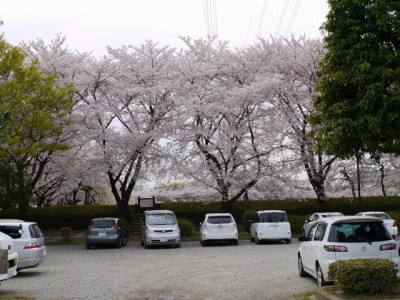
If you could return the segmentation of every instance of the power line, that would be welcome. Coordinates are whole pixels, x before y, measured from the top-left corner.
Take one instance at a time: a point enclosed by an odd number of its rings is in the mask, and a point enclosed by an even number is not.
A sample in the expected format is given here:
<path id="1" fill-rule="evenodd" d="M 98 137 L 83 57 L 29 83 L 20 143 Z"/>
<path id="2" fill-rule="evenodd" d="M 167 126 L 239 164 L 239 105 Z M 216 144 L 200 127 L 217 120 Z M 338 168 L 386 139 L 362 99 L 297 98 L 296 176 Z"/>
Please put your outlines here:
<path id="1" fill-rule="evenodd" d="M 268 0 L 264 0 L 262 9 L 260 18 L 257 32 L 257 36 L 260 36 L 261 28 L 262 28 L 262 24 L 264 19 L 266 6 L 268 2 Z"/>
<path id="2" fill-rule="evenodd" d="M 280 30 L 280 28 L 282 24 L 282 22 L 286 13 L 289 3 L 290 0 L 286 0 L 285 3 L 280 19 L 278 23 L 277 30 L 276 28 L 276 32 L 277 34 Z"/>
<path id="3" fill-rule="evenodd" d="M 204 13 L 205 25 L 207 36 L 213 36 L 218 33 L 217 32 L 217 11 L 216 0 L 203 0 L 203 9 Z"/>
<path id="4" fill-rule="evenodd" d="M 299 9 L 300 3 L 301 5 L 301 0 L 296 0 L 296 3 L 287 27 L 285 33 L 285 38 L 289 33 L 290 31 L 296 16 Z"/>

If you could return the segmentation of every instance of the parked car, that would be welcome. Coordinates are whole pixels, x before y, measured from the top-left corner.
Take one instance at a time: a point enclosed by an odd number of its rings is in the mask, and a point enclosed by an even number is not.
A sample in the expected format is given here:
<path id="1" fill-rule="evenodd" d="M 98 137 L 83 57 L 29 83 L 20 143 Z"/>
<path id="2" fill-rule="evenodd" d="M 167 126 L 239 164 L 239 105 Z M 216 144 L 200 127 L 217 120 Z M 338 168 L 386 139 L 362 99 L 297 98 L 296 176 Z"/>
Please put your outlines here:
<path id="1" fill-rule="evenodd" d="M 44 260 L 47 254 L 47 250 L 43 233 L 42 232 L 36 222 L 29 222 L 17 219 L 0 219 L 0 231 L 8 235 L 13 238 L 16 251 L 18 254 L 18 270 L 36 267 Z"/>
<path id="2" fill-rule="evenodd" d="M 143 213 L 142 217 L 141 230 L 141 245 L 148 249 L 151 246 L 157 246 L 170 245 L 179 248 L 181 239 L 180 236 L 180 229 L 175 215 L 173 211 L 167 210 L 148 210 Z"/>
<path id="3" fill-rule="evenodd" d="M 337 217 L 322 218 L 314 223 L 308 232 L 307 236 L 298 237 L 302 242 L 298 250 L 298 267 L 299 275 L 303 277 L 310 275 L 316 278 L 319 286 L 323 286 L 331 280 L 328 276 L 329 265 L 335 261 L 351 259 L 374 258 L 380 258 L 393 260 L 396 264 L 398 278 L 400 275 L 399 269 L 400 261 L 397 249 L 397 243 L 394 241 L 385 227 L 382 220 L 374 217 L 350 216 L 343 216 Z"/>
<path id="4" fill-rule="evenodd" d="M 322 218 L 337 216 L 343 216 L 343 214 L 339 212 L 315 212 L 317 213 L 313 213 L 305 222 L 302 229 L 302 234 L 303 236 L 307 235 L 308 232 L 312 225 L 317 221 Z"/>
<path id="5" fill-rule="evenodd" d="M 202 246 L 205 246 L 212 242 L 229 242 L 234 245 L 238 245 L 238 231 L 236 223 L 233 217 L 230 213 L 209 213 L 205 215 L 203 222 L 201 222 L 200 231 L 201 240 L 200 241 Z"/>
<path id="6" fill-rule="evenodd" d="M 86 248 L 90 250 L 93 246 L 106 245 L 111 245 L 120 248 L 123 246 L 127 245 L 128 240 L 128 236 L 127 227 L 123 225 L 120 219 L 113 217 L 104 217 L 102 218 L 94 218 L 90 220 L 87 231 L 86 238 Z"/>
<path id="7" fill-rule="evenodd" d="M 0 281 L 6 280 L 17 275 L 18 258 L 18 254 L 16 250 L 14 241 L 10 236 L 4 233 L 0 232 Z M 15 233 L 14 238 L 21 234 Z"/>
<path id="8" fill-rule="evenodd" d="M 251 241 L 260 244 L 264 241 L 277 241 L 282 240 L 286 242 L 287 244 L 291 243 L 291 227 L 288 221 L 286 212 L 281 210 L 265 210 L 261 211 L 256 211 L 256 220 L 254 220 L 250 227 Z"/>
<path id="9" fill-rule="evenodd" d="M 387 213 L 383 212 L 361 212 L 355 215 L 360 216 L 370 216 L 377 217 L 383 220 L 384 223 L 388 229 L 393 239 L 396 239 L 396 237 L 398 233 L 397 221 L 391 218 Z"/>

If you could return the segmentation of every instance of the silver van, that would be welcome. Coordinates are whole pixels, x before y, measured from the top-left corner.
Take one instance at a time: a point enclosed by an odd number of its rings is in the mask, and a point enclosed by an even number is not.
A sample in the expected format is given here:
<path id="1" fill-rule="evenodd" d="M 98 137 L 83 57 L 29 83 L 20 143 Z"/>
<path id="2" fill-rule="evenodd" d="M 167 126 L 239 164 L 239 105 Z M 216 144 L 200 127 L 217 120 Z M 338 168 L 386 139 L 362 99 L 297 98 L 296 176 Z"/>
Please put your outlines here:
<path id="1" fill-rule="evenodd" d="M 17 270 L 36 267 L 43 261 L 47 254 L 47 250 L 45 245 L 44 236 L 36 222 L 28 222 L 16 219 L 0 219 L 0 231 L 12 237 L 14 241 L 15 248 L 18 255 L 18 263 Z"/>
<path id="2" fill-rule="evenodd" d="M 180 245 L 180 231 L 178 223 L 174 212 L 167 210 L 149 210 L 144 212 L 142 216 L 141 229 L 141 245 L 147 248 L 151 246 L 168 245 L 174 246 L 179 249 Z"/>

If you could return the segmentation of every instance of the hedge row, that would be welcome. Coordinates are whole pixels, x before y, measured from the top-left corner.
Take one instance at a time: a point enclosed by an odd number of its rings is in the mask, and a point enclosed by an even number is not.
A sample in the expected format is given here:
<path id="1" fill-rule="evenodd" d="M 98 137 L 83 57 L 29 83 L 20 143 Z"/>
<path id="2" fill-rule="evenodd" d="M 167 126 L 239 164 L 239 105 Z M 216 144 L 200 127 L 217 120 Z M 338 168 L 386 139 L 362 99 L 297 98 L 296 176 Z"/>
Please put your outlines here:
<path id="1" fill-rule="evenodd" d="M 285 200 L 273 200 L 239 201 L 233 204 L 231 212 L 237 223 L 241 224 L 243 215 L 246 211 L 251 210 L 253 211 L 277 209 L 286 211 L 294 234 L 300 233 L 302 225 L 307 217 L 314 212 L 335 211 L 339 211 L 346 215 L 353 215 L 359 211 L 359 206 L 358 201 L 345 198 L 331 198 L 327 203 L 320 203 L 313 199 L 307 199 L 303 201 L 293 200 L 289 199 Z M 119 217 L 119 213 L 116 205 L 97 205 L 95 206 L 60 206 L 36 208 L 31 208 L 22 216 L 18 210 L 0 210 L 0 218 L 16 218 L 38 222 L 39 226 L 44 229 L 59 229 L 63 227 L 70 227 L 73 229 L 85 229 L 90 219 L 94 217 L 101 217 L 106 216 L 115 217 Z M 220 202 L 205 203 L 203 202 L 183 202 L 179 203 L 161 203 L 161 209 L 166 209 L 174 211 L 178 218 L 185 219 L 191 222 L 196 226 L 202 221 L 206 213 L 219 212 L 221 207 Z M 386 211 L 395 219 L 400 221 L 400 197 L 364 197 L 361 203 L 361 211 Z M 130 206 L 130 213 L 132 216 L 136 208 L 135 206 Z"/>

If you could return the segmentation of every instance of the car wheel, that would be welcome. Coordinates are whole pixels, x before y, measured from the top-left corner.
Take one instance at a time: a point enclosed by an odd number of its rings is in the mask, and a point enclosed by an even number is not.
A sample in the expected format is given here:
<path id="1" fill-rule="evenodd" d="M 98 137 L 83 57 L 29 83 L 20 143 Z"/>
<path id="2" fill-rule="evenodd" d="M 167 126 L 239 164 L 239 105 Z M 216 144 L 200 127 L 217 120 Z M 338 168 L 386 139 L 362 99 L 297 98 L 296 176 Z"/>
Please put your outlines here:
<path id="1" fill-rule="evenodd" d="M 255 238 L 251 237 L 251 242 L 255 242 Z"/>
<path id="2" fill-rule="evenodd" d="M 122 241 L 120 237 L 117 241 L 117 245 L 116 246 L 117 248 L 121 248 L 122 244 Z"/>
<path id="3" fill-rule="evenodd" d="M 207 246 L 207 242 L 205 240 L 201 240 L 201 244 L 203 247 Z"/>
<path id="4" fill-rule="evenodd" d="M 307 277 L 308 275 L 305 271 L 302 263 L 302 259 L 300 254 L 298 254 L 298 270 L 300 277 Z"/>
<path id="5" fill-rule="evenodd" d="M 320 266 L 319 265 L 318 263 L 317 265 L 317 278 L 318 286 L 321 287 L 325 286 L 326 284 L 326 282 L 323 276 L 323 274 Z"/>
<path id="6" fill-rule="evenodd" d="M 86 249 L 90 250 L 92 246 L 90 244 L 86 244 Z"/>
<path id="7" fill-rule="evenodd" d="M 150 246 L 148 245 L 146 241 L 144 241 L 144 247 L 145 249 L 149 249 Z"/>
<path id="8" fill-rule="evenodd" d="M 239 244 L 238 240 L 233 240 L 232 243 L 234 245 L 238 245 Z"/>
<path id="9" fill-rule="evenodd" d="M 176 245 L 175 243 L 175 248 L 180 248 L 181 246 L 180 242 L 179 244 L 178 242 Z"/>
<path id="10" fill-rule="evenodd" d="M 286 239 L 286 244 L 290 244 L 291 243 L 291 239 Z"/>
<path id="11" fill-rule="evenodd" d="M 262 240 L 259 240 L 257 235 L 256 234 L 255 241 L 257 245 L 261 245 L 262 244 Z"/>

